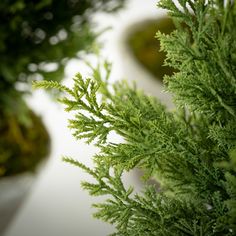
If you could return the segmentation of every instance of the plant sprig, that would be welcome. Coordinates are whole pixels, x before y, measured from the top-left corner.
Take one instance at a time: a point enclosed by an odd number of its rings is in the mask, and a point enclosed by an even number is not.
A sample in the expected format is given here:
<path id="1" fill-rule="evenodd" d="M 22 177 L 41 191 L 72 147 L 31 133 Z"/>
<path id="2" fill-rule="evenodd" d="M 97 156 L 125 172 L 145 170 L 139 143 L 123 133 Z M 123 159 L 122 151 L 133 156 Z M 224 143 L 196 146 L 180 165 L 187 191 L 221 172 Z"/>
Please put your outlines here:
<path id="1" fill-rule="evenodd" d="M 135 87 L 131 87 L 125 81 L 108 84 L 111 69 L 109 63 L 105 62 L 102 66 L 92 67 L 92 78 L 83 79 L 81 75 L 75 76 L 73 88 L 67 88 L 62 85 L 46 82 L 37 82 L 34 87 L 55 88 L 66 92 L 59 101 L 66 106 L 66 110 L 75 112 L 74 119 L 69 121 L 69 126 L 72 130 L 76 138 L 83 138 L 89 143 L 93 142 L 101 150 L 94 157 L 94 168 L 90 169 L 77 160 L 66 158 L 64 160 L 81 168 L 95 179 L 95 183 L 83 182 L 82 187 L 92 195 L 98 196 L 103 195 L 107 196 L 107 201 L 93 206 L 98 209 L 94 216 L 117 226 L 117 231 L 112 235 L 174 235 L 206 235 L 210 236 L 223 235 L 232 236 L 236 233 L 235 218 L 235 197 L 236 187 L 234 183 L 236 174 L 234 157 L 236 140 L 235 132 L 236 128 L 236 91 L 235 87 L 236 79 L 236 30 L 234 26 L 236 19 L 236 5 L 234 1 L 226 1 L 225 5 L 220 1 L 199 1 L 179 0 L 180 9 L 173 0 L 161 0 L 159 6 L 168 10 L 174 19 L 178 29 L 170 35 L 157 34 L 161 41 L 162 49 L 168 53 L 166 63 L 178 70 L 173 76 L 165 78 L 168 90 L 175 95 L 176 111 L 169 112 L 157 99 L 146 95 Z M 137 167 L 146 171 L 145 178 L 154 177 L 161 187 L 157 190 L 152 186 L 147 186 L 142 193 L 135 193 L 133 186 L 127 188 L 123 179 L 123 173 Z M 111 139 L 110 132 L 114 132 L 121 137 L 122 142 L 115 142 Z M 105 73 L 101 70 L 105 67 Z"/>

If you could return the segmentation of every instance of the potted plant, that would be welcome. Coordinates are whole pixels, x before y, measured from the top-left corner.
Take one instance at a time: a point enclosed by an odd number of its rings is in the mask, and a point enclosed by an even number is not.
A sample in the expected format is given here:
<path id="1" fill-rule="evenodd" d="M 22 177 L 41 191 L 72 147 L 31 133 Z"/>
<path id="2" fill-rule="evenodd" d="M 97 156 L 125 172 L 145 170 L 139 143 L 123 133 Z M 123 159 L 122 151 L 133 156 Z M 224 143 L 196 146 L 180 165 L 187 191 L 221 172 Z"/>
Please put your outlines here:
<path id="1" fill-rule="evenodd" d="M 157 31 L 167 34 L 170 34 L 175 28 L 172 19 L 165 14 L 161 14 L 156 17 L 141 19 L 134 23 L 129 24 L 121 31 L 117 47 L 119 47 L 120 62 L 122 70 L 122 74 L 126 79 L 128 81 L 135 81 L 138 88 L 142 88 L 146 93 L 155 96 L 163 102 L 171 110 L 174 106 L 171 96 L 170 94 L 164 92 L 163 75 L 172 75 L 175 70 L 169 66 L 163 64 L 166 57 L 166 53 L 160 50 L 160 40 L 155 37 Z"/>
<path id="2" fill-rule="evenodd" d="M 236 235 L 236 80 L 236 30 L 234 26 L 236 21 L 236 3 L 232 1 L 216 1 L 162 0 L 157 4 L 162 8 L 167 9 L 174 20 L 177 29 L 168 35 L 158 32 L 157 36 L 161 41 L 161 49 L 167 53 L 166 63 L 178 71 L 171 76 L 165 76 L 165 82 L 168 90 L 173 94 L 177 109 L 169 112 L 156 98 L 147 95 L 124 82 L 109 84 L 108 79 L 111 68 L 109 63 L 105 62 L 104 67 L 106 73 L 100 71 L 101 65 L 93 69 L 93 78 L 85 79 L 79 74 L 75 75 L 73 88 L 69 88 L 57 83 L 43 81 L 35 84 L 36 87 L 53 88 L 64 91 L 65 95 L 59 101 L 66 105 L 66 110 L 75 112 L 74 119 L 69 121 L 69 126 L 73 131 L 74 136 L 79 139 L 83 138 L 89 143 L 93 142 L 101 150 L 94 158 L 94 168 L 89 168 L 81 162 L 65 156 L 65 161 L 81 168 L 94 178 L 94 182 L 83 182 L 82 187 L 92 195 L 97 196 L 106 195 L 107 201 L 93 205 L 97 210 L 95 217 L 115 225 L 117 230 L 113 235 L 227 235 Z M 153 176 L 160 184 L 159 190 L 149 185 L 141 193 L 135 193 L 134 187 L 127 187 L 122 178 L 123 173 L 137 167 L 146 168 L 145 180 Z M 109 139 L 111 131 L 122 137 L 120 143 Z"/>
<path id="3" fill-rule="evenodd" d="M 162 16 L 154 19 L 149 19 L 143 20 L 130 26 L 125 30 L 126 34 L 125 43 L 127 48 L 131 53 L 135 60 L 156 78 L 162 81 L 164 75 L 173 75 L 173 68 L 167 66 L 163 66 L 166 55 L 164 51 L 160 51 L 160 42 L 155 36 L 157 31 L 167 34 L 169 34 L 175 29 L 174 24 L 170 18 L 166 16 Z"/>
<path id="4" fill-rule="evenodd" d="M 64 67 L 69 59 L 79 57 L 78 51 L 84 50 L 88 52 L 92 50 L 93 43 L 98 33 L 92 32 L 92 23 L 90 19 L 90 15 L 99 10 L 109 12 L 114 11 L 121 7 L 124 1 L 120 0 L 112 3 L 112 5 L 110 0 L 100 0 L 96 2 L 89 0 L 80 1 L 52 0 L 33 1 L 19 0 L 13 1 L 1 1 L 0 6 L 0 55 L 1 59 L 0 66 L 0 178 L 0 233 L 4 229 L 8 221 L 20 203 L 23 196 L 31 182 L 31 174 L 25 174 L 35 170 L 39 163 L 48 155 L 50 143 L 49 135 L 40 118 L 29 108 L 24 99 L 24 95 L 30 92 L 30 84 L 33 79 L 42 80 L 60 80 L 63 76 Z"/>

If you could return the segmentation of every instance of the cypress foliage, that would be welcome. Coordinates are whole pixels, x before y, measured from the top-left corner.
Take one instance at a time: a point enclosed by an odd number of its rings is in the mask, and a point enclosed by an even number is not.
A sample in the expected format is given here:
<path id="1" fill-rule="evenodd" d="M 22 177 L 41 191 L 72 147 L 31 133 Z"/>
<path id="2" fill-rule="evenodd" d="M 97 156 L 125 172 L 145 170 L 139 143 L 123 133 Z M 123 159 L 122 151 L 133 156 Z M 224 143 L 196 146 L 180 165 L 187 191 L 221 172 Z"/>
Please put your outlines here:
<path id="1" fill-rule="evenodd" d="M 166 64 L 178 70 L 173 76 L 166 76 L 165 80 L 168 91 L 173 94 L 176 104 L 176 110 L 170 112 L 156 99 L 147 95 L 133 87 L 129 86 L 125 81 L 109 84 L 108 80 L 111 68 L 110 63 L 104 62 L 105 76 L 101 71 L 101 66 L 92 69 L 93 73 L 92 79 L 85 79 L 79 74 L 74 77 L 74 87 L 70 89 L 54 82 L 36 82 L 35 87 L 54 88 L 64 91 L 66 95 L 59 100 L 66 106 L 66 111 L 75 112 L 74 119 L 69 121 L 69 126 L 73 131 L 74 136 L 79 139 L 83 138 L 89 143 L 93 142 L 100 148 L 100 152 L 94 156 L 95 167 L 91 169 L 76 160 L 65 156 L 64 160 L 79 167 L 95 178 L 95 183 L 82 182 L 82 187 L 94 196 L 107 195 L 107 200 L 102 203 L 93 205 L 97 210 L 95 217 L 115 225 L 117 230 L 113 235 L 135 235 L 146 236 L 163 235 L 167 236 L 188 235 L 228 235 L 236 235 L 236 78 L 236 5 L 234 1 L 224 1 L 212 0 L 204 1 L 178 0 L 178 8 L 175 1 L 169 0 L 160 0 L 159 6 L 168 10 L 178 28 L 168 36 L 158 32 L 157 36 L 161 41 L 161 47 L 167 54 Z M 145 179 L 154 176 L 161 185 L 158 191 L 152 186 L 148 186 L 144 189 L 142 194 L 135 194 L 132 187 L 125 188 L 121 174 L 135 167 L 146 169 Z M 119 143 L 115 143 L 110 140 L 109 135 L 113 131 L 121 136 L 123 141 Z"/>

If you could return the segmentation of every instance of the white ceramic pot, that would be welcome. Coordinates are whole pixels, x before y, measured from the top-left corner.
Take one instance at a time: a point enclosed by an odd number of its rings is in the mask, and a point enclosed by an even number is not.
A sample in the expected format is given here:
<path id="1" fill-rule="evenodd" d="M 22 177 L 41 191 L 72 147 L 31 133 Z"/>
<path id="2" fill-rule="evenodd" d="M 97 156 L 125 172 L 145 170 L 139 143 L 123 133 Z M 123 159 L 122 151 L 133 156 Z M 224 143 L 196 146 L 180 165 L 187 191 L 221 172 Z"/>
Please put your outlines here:
<path id="1" fill-rule="evenodd" d="M 2 234 L 13 217 L 17 210 L 19 208 L 31 186 L 34 181 L 35 177 L 35 175 L 31 173 L 25 173 L 17 175 L 16 176 L 4 177 L 0 179 L 0 231 L 0 235 Z"/>
<path id="2" fill-rule="evenodd" d="M 0 235 L 3 235 L 4 232 L 7 228 L 11 222 L 24 201 L 27 197 L 28 194 L 37 178 L 39 174 L 45 166 L 47 162 L 47 158 L 44 158 L 38 165 L 35 171 L 33 172 L 25 172 L 13 176 L 9 176 L 0 178 Z"/>

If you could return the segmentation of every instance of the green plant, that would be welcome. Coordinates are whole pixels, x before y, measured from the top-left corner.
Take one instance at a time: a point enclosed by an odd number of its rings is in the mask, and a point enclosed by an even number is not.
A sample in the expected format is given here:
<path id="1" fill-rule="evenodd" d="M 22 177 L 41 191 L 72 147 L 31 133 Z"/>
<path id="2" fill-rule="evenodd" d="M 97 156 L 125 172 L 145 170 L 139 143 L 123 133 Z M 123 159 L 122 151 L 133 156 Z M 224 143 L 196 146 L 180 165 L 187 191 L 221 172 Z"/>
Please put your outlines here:
<path id="1" fill-rule="evenodd" d="M 126 40 L 129 47 L 136 60 L 157 78 L 162 80 L 164 75 L 172 75 L 174 71 L 171 67 L 167 66 L 163 66 L 164 61 L 166 57 L 166 53 L 160 50 L 160 41 L 155 38 L 156 32 L 159 31 L 163 33 L 167 34 L 171 33 L 174 29 L 174 25 L 171 19 L 166 17 L 160 17 L 154 20 L 149 20 L 143 21 L 133 26 L 134 28 L 131 33 L 129 33 Z"/>
<path id="2" fill-rule="evenodd" d="M 47 157 L 50 147 L 50 139 L 47 131 L 40 118 L 30 110 L 27 107 L 27 119 L 31 122 L 27 122 L 27 125 L 19 121 L 18 117 L 0 112 L 0 130 L 1 134 L 0 139 L 0 176 L 10 176 L 21 173 L 25 171 L 34 171 L 39 162 L 44 158 Z"/>
<path id="3" fill-rule="evenodd" d="M 120 0 L 115 2 L 110 0 L 43 0 L 39 1 L 21 0 L 10 1 L 4 0 L 0 2 L 0 56 L 1 60 L 0 65 L 0 130 L 1 134 L 0 139 L 0 176 L 11 175 L 33 168 L 40 157 L 44 156 L 48 149 L 48 144 L 44 147 L 40 145 L 36 146 L 31 144 L 36 137 L 45 144 L 49 141 L 48 133 L 41 131 L 44 130 L 42 123 L 37 116 L 31 112 L 21 96 L 29 91 L 32 79 L 44 80 L 42 79 L 58 80 L 62 79 L 65 65 L 68 60 L 72 58 L 79 57 L 78 53 L 82 50 L 87 52 L 92 51 L 94 41 L 99 33 L 94 33 L 92 29 L 91 14 L 99 10 L 109 12 L 114 11 L 122 6 L 124 0 Z M 34 148 L 40 147 L 40 151 Z M 36 127 L 34 123 L 39 124 Z"/>
<path id="4" fill-rule="evenodd" d="M 66 105 L 66 110 L 75 112 L 74 119 L 69 121 L 69 126 L 73 131 L 75 137 L 79 139 L 84 138 L 89 143 L 93 142 L 100 148 L 100 152 L 94 156 L 95 168 L 89 168 L 77 160 L 65 157 L 64 160 L 81 168 L 94 177 L 95 183 L 83 182 L 82 186 L 93 196 L 108 195 L 107 201 L 94 205 L 97 210 L 95 217 L 116 225 L 117 231 L 112 235 L 174 235 L 208 235 L 236 235 L 236 229 L 236 78 L 236 5 L 234 1 L 224 1 L 212 0 L 204 1 L 178 0 L 178 8 L 173 0 L 161 0 L 158 5 L 168 10 L 175 22 L 177 29 L 169 35 L 157 34 L 161 41 L 162 50 L 167 51 L 167 64 L 178 70 L 172 77 L 165 76 L 167 88 L 173 94 L 177 107 L 175 111 L 170 112 L 154 98 L 146 95 L 124 82 L 120 82 L 110 85 L 107 80 L 110 73 L 110 64 L 104 63 L 105 72 L 100 70 L 100 66 L 93 68 L 93 79 L 84 79 L 78 74 L 74 80 L 74 87 L 70 89 L 56 82 L 44 82 L 36 83 L 35 87 L 54 88 L 64 91 L 66 94 L 59 101 Z M 146 170 L 146 179 L 153 175 L 160 183 L 160 188 L 158 192 L 153 186 L 149 186 L 141 193 L 134 193 L 132 187 L 128 188 L 124 186 L 122 175 L 124 171 L 128 171 L 135 167 L 140 167 Z M 115 143 L 109 138 L 109 134 L 114 131 L 123 138 L 123 142 Z"/>
<path id="5" fill-rule="evenodd" d="M 2 109 L 4 102 L 11 97 L 11 90 L 15 88 L 17 82 L 25 83 L 32 80 L 32 77 L 57 80 L 62 77 L 62 73 L 65 65 L 69 58 L 78 57 L 78 50 L 91 50 L 91 45 L 97 35 L 92 32 L 90 18 L 93 13 L 98 10 L 111 11 L 115 10 L 121 6 L 123 0 L 116 1 L 116 3 L 109 0 L 101 0 L 97 1 L 91 0 L 76 1 L 56 0 L 43 0 L 39 1 L 21 0 L 7 1 L 5 0 L 0 2 L 0 55 L 1 59 L 0 68 L 0 92 L 1 90 L 0 103 Z"/>

